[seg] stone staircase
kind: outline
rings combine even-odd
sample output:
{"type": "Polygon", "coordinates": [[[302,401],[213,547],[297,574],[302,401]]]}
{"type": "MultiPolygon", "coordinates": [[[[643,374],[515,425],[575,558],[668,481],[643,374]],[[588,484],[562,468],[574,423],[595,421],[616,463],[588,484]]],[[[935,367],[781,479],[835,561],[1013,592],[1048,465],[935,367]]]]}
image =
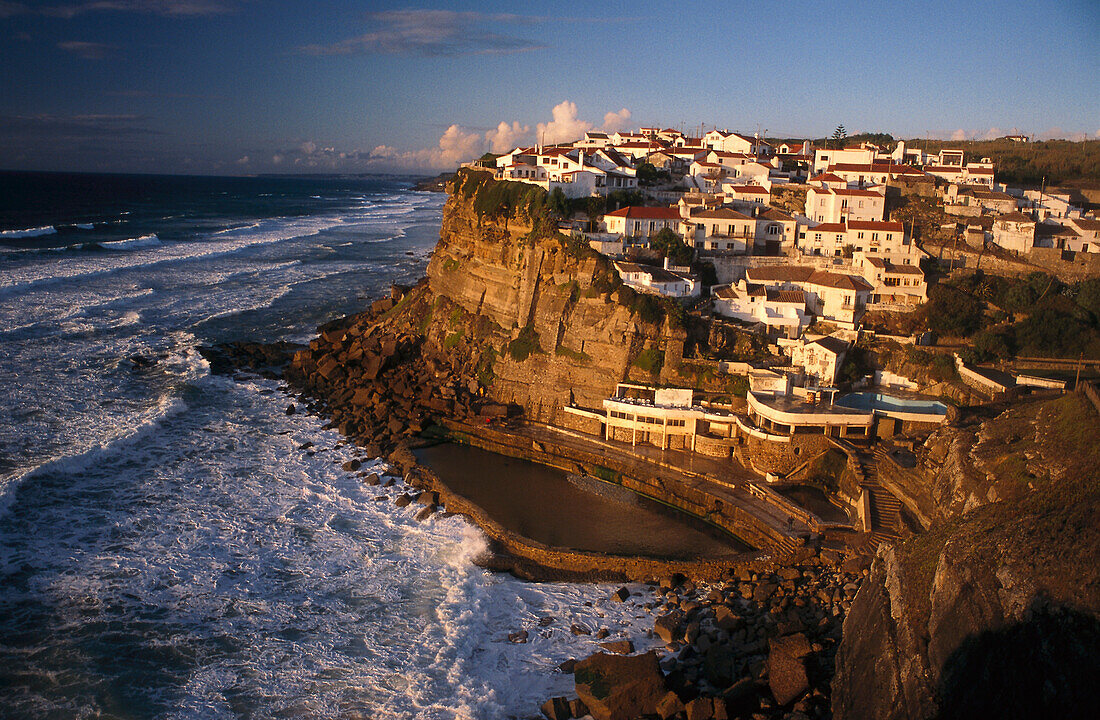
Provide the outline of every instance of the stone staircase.
{"type": "Polygon", "coordinates": [[[878,466],[879,456],[885,451],[881,448],[877,448],[874,453],[861,450],[856,456],[863,471],[862,488],[870,494],[871,522],[871,537],[872,545],[876,546],[882,542],[899,538],[904,527],[901,511],[901,502],[878,482],[878,466]]]}

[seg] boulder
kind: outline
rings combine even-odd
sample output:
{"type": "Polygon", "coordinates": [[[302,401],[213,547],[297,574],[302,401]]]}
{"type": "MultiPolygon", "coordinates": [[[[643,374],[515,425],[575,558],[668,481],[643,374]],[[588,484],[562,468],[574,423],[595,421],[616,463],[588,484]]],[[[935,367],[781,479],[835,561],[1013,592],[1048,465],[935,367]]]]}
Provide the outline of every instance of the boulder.
{"type": "Polygon", "coordinates": [[[345,471],[351,472],[359,470],[361,466],[361,461],[357,459],[353,459],[343,463],[342,468],[345,471]]]}
{"type": "Polygon", "coordinates": [[[657,706],[657,715],[663,720],[667,720],[686,710],[685,706],[676,693],[669,691],[661,700],[657,706]]]}
{"type": "Polygon", "coordinates": [[[708,697],[698,697],[688,702],[685,706],[686,716],[688,720],[711,720],[714,715],[714,703],[712,698],[708,697]]]}
{"type": "Polygon", "coordinates": [[[598,646],[610,652],[625,655],[627,655],[634,652],[634,646],[631,640],[619,640],[615,641],[611,641],[598,643],[598,646]]]}
{"type": "Polygon", "coordinates": [[[667,692],[655,651],[631,657],[598,653],[577,663],[574,672],[576,692],[596,720],[626,720],[657,712],[657,707],[667,692]]]}
{"type": "Polygon", "coordinates": [[[571,658],[564,661],[557,666],[557,668],[561,673],[566,674],[573,674],[577,661],[571,658]]]}
{"type": "Polygon", "coordinates": [[[618,602],[625,602],[629,598],[631,593],[627,587],[621,587],[612,594],[612,599],[618,602]]]}
{"type": "Polygon", "coordinates": [[[679,639],[683,635],[680,629],[683,617],[681,613],[677,612],[673,612],[666,615],[660,616],[654,621],[654,629],[658,636],[667,644],[679,639]]]}
{"type": "Polygon", "coordinates": [[[810,644],[805,636],[800,633],[783,637],[773,638],[769,641],[770,652],[768,658],[768,682],[777,703],[781,705],[787,705],[802,696],[809,688],[803,659],[811,650],[810,644]]]}
{"type": "Polygon", "coordinates": [[[508,635],[508,641],[513,643],[520,644],[526,643],[528,640],[529,634],[527,630],[521,630],[521,631],[510,633],[508,635]]]}
{"type": "Polygon", "coordinates": [[[574,718],[582,718],[589,715],[589,710],[586,704],[580,698],[575,698],[570,701],[570,707],[574,718]]]}
{"type": "Polygon", "coordinates": [[[591,630],[586,626],[582,624],[578,623],[571,624],[570,630],[573,635],[591,635],[591,630]]]}
{"type": "Polygon", "coordinates": [[[397,507],[405,508],[413,502],[413,496],[407,493],[405,493],[395,498],[394,503],[397,507]]]}
{"type": "Polygon", "coordinates": [[[569,720],[573,715],[568,699],[564,697],[555,697],[543,703],[540,709],[544,716],[549,720],[569,720]]]}
{"type": "Polygon", "coordinates": [[[715,610],[715,622],[720,629],[728,631],[734,631],[741,627],[743,623],[743,618],[726,605],[719,605],[715,610]]]}
{"type": "Polygon", "coordinates": [[[436,510],[436,506],[430,505],[421,509],[415,516],[415,521],[422,522],[426,520],[434,514],[436,510]]]}

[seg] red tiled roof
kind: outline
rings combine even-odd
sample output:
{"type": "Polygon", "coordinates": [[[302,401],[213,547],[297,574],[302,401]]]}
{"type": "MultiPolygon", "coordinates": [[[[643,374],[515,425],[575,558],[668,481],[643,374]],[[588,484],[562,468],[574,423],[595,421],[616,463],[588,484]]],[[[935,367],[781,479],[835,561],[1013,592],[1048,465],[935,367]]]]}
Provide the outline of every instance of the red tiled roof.
{"type": "Polygon", "coordinates": [[[864,221],[850,220],[847,227],[852,230],[892,231],[903,231],[904,227],[903,223],[896,221],[864,221]]]}
{"type": "Polygon", "coordinates": [[[628,206],[615,211],[605,213],[605,217],[620,217],[634,219],[680,219],[681,215],[679,209],[675,207],[658,207],[628,206]]]}
{"type": "Polygon", "coordinates": [[[766,188],[755,185],[741,185],[739,186],[733,186],[732,191],[736,193],[759,194],[771,194],[766,188]]]}

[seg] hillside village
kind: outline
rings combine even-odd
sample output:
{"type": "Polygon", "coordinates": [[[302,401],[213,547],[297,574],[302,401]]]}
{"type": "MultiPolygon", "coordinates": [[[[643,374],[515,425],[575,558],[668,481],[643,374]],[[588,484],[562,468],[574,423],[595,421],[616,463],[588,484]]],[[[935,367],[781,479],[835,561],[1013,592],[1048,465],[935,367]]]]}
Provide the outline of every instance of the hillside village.
{"type": "MultiPolygon", "coordinates": [[[[697,356],[748,382],[740,400],[716,393],[629,378],[596,408],[571,401],[562,410],[569,426],[611,442],[714,457],[732,457],[781,488],[797,465],[799,453],[838,447],[871,476],[877,463],[867,452],[880,440],[895,448],[925,437],[952,416],[952,405],[977,405],[1067,388],[1067,370],[1079,369],[1086,354],[1096,362],[1094,278],[1100,276],[1100,220],[1063,193],[998,185],[993,161],[950,148],[929,153],[900,141],[888,149],[869,143],[813,148],[809,142],[773,144],[758,136],[715,130],[694,138],[674,129],[642,128],[637,132],[590,132],[571,144],[519,148],[467,164],[469,170],[543,188],[560,231],[604,256],[626,288],[679,306],[715,335],[729,331],[752,351],[697,356]],[[1011,366],[1016,351],[1054,357],[1036,370],[1011,366]]],[[[864,478],[843,504],[863,530],[890,534],[903,531],[901,497],[864,478]]],[[[659,375],[660,360],[643,353],[634,364],[659,375]]]]}
{"type": "MultiPolygon", "coordinates": [[[[1007,274],[1023,275],[1029,261],[1061,277],[1100,275],[1100,220],[1071,203],[1069,194],[997,185],[994,164],[989,158],[968,158],[962,150],[942,149],[933,155],[899,140],[890,151],[866,142],[854,146],[815,148],[809,143],[774,145],[758,136],[714,129],[696,138],[670,128],[643,127],[637,132],[588,132],[574,143],[518,148],[499,156],[487,156],[469,165],[492,170],[497,179],[533,184],[566,199],[575,210],[562,227],[613,260],[623,283],[640,292],[696,301],[709,289],[709,299],[695,306],[787,341],[786,348],[816,340],[809,327],[857,331],[867,312],[907,313],[928,301],[927,273],[1016,263],[1007,274]],[[904,211],[907,205],[932,207],[939,219],[932,221],[904,211]]],[[[814,379],[827,386],[836,382],[835,369],[814,379]]]]}

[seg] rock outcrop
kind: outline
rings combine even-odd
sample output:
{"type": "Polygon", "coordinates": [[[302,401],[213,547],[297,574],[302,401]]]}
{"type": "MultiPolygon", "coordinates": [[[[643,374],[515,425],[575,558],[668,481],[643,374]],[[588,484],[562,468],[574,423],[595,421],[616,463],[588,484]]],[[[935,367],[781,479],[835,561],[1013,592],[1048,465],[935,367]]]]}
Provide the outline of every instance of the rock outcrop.
{"type": "Polygon", "coordinates": [[[911,720],[938,717],[1097,717],[1100,707],[1095,690],[1100,661],[1100,495],[1100,419],[1081,395],[1068,395],[1057,399],[1024,403],[973,428],[945,432],[932,440],[934,457],[942,458],[938,472],[932,473],[936,518],[929,530],[895,547],[882,547],[845,621],[833,689],[833,717],[911,720]]]}

